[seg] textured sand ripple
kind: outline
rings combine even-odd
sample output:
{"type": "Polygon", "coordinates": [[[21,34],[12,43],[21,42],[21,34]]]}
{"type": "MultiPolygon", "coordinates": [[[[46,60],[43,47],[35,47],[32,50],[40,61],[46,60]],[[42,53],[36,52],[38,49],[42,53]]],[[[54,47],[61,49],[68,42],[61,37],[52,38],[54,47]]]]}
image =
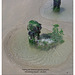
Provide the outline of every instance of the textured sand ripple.
{"type": "MultiPolygon", "coordinates": [[[[9,58],[16,62],[18,64],[24,67],[24,65],[28,62],[29,65],[33,64],[31,65],[35,65],[39,66],[37,65],[46,66],[56,66],[61,64],[66,61],[68,57],[72,51],[72,42],[70,38],[68,37],[64,37],[65,42],[64,43],[60,45],[55,48],[51,49],[48,51],[40,51],[40,50],[33,47],[30,47],[28,40],[28,37],[26,27],[21,27],[23,28],[17,28],[17,31],[16,29],[10,32],[6,37],[4,41],[4,48],[6,52],[7,55],[10,56],[9,58]]],[[[46,33],[49,33],[50,31],[44,28],[43,27],[42,32],[43,34],[46,30],[46,33]]]]}
{"type": "Polygon", "coordinates": [[[45,2],[45,5],[42,6],[40,10],[41,16],[45,17],[45,18],[54,20],[63,21],[72,22],[72,10],[73,12],[72,7],[72,0],[68,0],[64,1],[66,0],[61,0],[61,8],[59,13],[54,13],[53,10],[53,0],[48,0],[46,4],[45,2]],[[67,4],[67,2],[68,2],[68,3],[67,4]]]}

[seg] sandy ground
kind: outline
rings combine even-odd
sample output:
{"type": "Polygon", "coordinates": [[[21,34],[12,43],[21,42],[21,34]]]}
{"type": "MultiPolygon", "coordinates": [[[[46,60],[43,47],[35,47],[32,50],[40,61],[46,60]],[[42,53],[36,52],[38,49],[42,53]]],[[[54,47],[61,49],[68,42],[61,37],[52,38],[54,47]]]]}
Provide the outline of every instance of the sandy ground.
{"type": "MultiPolygon", "coordinates": [[[[11,0],[13,1],[9,0],[3,0],[3,40],[9,31],[10,31],[17,26],[23,24],[27,25],[28,23],[28,21],[33,19],[41,23],[43,27],[47,28],[48,29],[52,29],[52,26],[51,25],[59,23],[57,24],[59,24],[61,28],[63,28],[65,34],[66,34],[71,37],[72,40],[72,22],[67,22],[59,21],[61,22],[57,21],[48,19],[46,19],[42,17],[41,17],[40,13],[40,9],[42,6],[47,0],[11,0]]],[[[3,75],[17,75],[15,74],[22,75],[27,75],[25,72],[16,65],[9,61],[8,57],[7,57],[5,52],[3,49],[3,75]]],[[[45,75],[51,75],[49,74],[57,75],[61,75],[59,74],[64,75],[72,75],[72,55],[71,55],[66,63],[63,63],[65,64],[61,66],[60,65],[60,70],[56,68],[59,68],[59,67],[51,69],[47,74],[42,74],[45,75]]],[[[32,75],[39,75],[37,74],[29,74],[32,75]]]]}
{"type": "Polygon", "coordinates": [[[61,0],[60,12],[58,13],[54,13],[52,7],[53,9],[53,0],[49,0],[45,3],[46,4],[42,6],[40,10],[41,16],[47,18],[47,19],[51,19],[59,21],[70,22],[72,22],[72,12],[73,14],[72,9],[73,9],[72,7],[73,3],[72,5],[73,1],[72,0],[68,0],[68,4],[67,1],[63,0],[61,0]]]}

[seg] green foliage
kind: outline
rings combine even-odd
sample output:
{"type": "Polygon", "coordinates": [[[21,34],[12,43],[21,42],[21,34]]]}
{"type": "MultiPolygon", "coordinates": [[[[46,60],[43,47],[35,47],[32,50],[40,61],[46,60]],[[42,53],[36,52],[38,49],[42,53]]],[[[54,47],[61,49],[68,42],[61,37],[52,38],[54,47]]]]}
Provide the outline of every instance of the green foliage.
{"type": "Polygon", "coordinates": [[[54,28],[59,27],[59,26],[60,25],[56,24],[52,26],[54,26],[54,28]]]}
{"type": "Polygon", "coordinates": [[[27,27],[27,29],[32,31],[33,30],[37,28],[35,27],[39,27],[39,29],[41,24],[36,21],[32,20],[30,21],[29,22],[29,23],[27,27]]]}
{"type": "Polygon", "coordinates": [[[36,35],[38,40],[40,36],[39,34],[40,34],[41,27],[42,28],[40,23],[36,22],[38,21],[31,20],[30,22],[29,20],[29,23],[27,27],[28,32],[29,30],[28,35],[29,35],[31,39],[29,40],[31,40],[30,43],[33,43],[34,43],[36,35]],[[34,42],[32,42],[32,41],[33,41],[34,42]]]}
{"type": "Polygon", "coordinates": [[[56,7],[57,8],[53,8],[54,13],[55,12],[59,12],[60,10],[60,8],[56,7]]]}
{"type": "Polygon", "coordinates": [[[61,40],[60,42],[61,44],[64,43],[64,40],[61,40]]]}
{"type": "MultiPolygon", "coordinates": [[[[35,47],[36,48],[42,50],[47,51],[52,48],[56,48],[57,45],[64,43],[63,36],[64,34],[62,29],[60,30],[58,29],[59,25],[58,24],[54,24],[56,25],[53,25],[53,29],[52,33],[44,34],[43,33],[40,37],[39,44],[37,39],[37,41],[35,41],[35,38],[30,39],[29,37],[29,43],[35,47]],[[48,41],[43,41],[40,39],[49,39],[53,41],[52,43],[48,43],[48,41]]],[[[31,31],[32,30],[34,26],[34,25],[38,25],[38,22],[36,21],[31,20],[29,23],[30,24],[33,24],[33,26],[31,25],[30,29],[31,27],[31,31]]],[[[37,34],[36,33],[36,35],[37,35],[37,34]]]]}
{"type": "Polygon", "coordinates": [[[33,39],[29,39],[29,43],[34,44],[35,44],[35,40],[33,39]]]}
{"type": "Polygon", "coordinates": [[[29,20],[29,25],[32,25],[33,27],[36,26],[34,27],[38,26],[39,28],[40,25],[41,24],[36,21],[32,20],[30,22],[29,20]]]}
{"type": "Polygon", "coordinates": [[[64,35],[63,32],[62,28],[59,33],[62,35],[64,35]]]}
{"type": "Polygon", "coordinates": [[[46,47],[47,43],[47,42],[43,41],[43,43],[46,47]]]}
{"type": "Polygon", "coordinates": [[[62,37],[63,33],[63,30],[61,28],[60,32],[58,28],[60,26],[58,24],[54,24],[56,25],[52,25],[54,26],[53,31],[51,35],[51,38],[56,42],[58,42],[63,39],[63,35],[62,37]]]}
{"type": "Polygon", "coordinates": [[[54,24],[56,25],[52,25],[54,26],[53,31],[53,33],[58,33],[58,29],[59,25],[58,24],[54,24]]]}
{"type": "Polygon", "coordinates": [[[29,37],[29,43],[34,44],[35,44],[35,38],[30,39],[29,37]]]}
{"type": "MultiPolygon", "coordinates": [[[[43,43],[42,41],[43,45],[38,45],[38,48],[42,50],[48,50],[52,48],[56,48],[57,45],[64,43],[63,37],[64,33],[63,35],[63,30],[61,28],[60,32],[58,28],[60,26],[58,24],[54,24],[56,25],[52,25],[54,26],[53,29],[52,33],[44,34],[41,35],[41,38],[49,39],[46,37],[48,37],[54,41],[53,43],[49,44],[47,43],[49,42],[43,41],[43,43]]],[[[39,41],[41,42],[41,40],[39,41]]]]}

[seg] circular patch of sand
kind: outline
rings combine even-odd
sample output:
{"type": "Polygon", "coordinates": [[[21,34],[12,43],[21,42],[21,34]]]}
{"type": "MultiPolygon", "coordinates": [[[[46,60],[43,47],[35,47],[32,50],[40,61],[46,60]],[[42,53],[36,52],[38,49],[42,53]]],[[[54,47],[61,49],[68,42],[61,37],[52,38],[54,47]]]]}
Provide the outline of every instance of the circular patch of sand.
{"type": "Polygon", "coordinates": [[[48,0],[46,4],[45,2],[45,5],[42,6],[40,10],[41,16],[46,18],[49,19],[61,21],[66,21],[64,22],[68,21],[66,22],[72,22],[72,10],[73,12],[72,8],[73,10],[72,5],[72,0],[68,0],[64,1],[66,0],[61,0],[61,5],[60,8],[61,6],[60,11],[61,12],[57,13],[53,12],[53,0],[48,0]]]}
{"type": "MultiPolygon", "coordinates": [[[[71,42],[70,38],[66,37],[64,37],[65,42],[64,43],[60,45],[55,48],[51,49],[48,51],[40,51],[40,50],[30,46],[28,40],[28,32],[26,28],[27,27],[20,27],[22,28],[18,28],[13,30],[9,33],[8,34],[4,40],[4,48],[6,53],[12,61],[16,62],[15,63],[20,65],[21,66],[23,67],[21,68],[25,68],[26,65],[32,66],[36,67],[34,66],[44,66],[42,67],[46,66],[50,67],[57,66],[65,62],[72,51],[72,40],[71,42]]],[[[49,33],[50,31],[44,28],[42,29],[42,33],[49,33]]]]}

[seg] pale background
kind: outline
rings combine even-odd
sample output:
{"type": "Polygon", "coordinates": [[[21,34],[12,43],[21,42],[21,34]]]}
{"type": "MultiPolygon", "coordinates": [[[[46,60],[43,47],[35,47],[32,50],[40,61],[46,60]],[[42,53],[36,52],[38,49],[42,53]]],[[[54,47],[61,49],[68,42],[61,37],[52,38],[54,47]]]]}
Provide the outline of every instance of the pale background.
{"type": "MultiPolygon", "coordinates": [[[[26,24],[27,26],[28,21],[32,19],[34,19],[41,23],[42,23],[42,25],[46,28],[50,28],[50,29],[53,27],[49,27],[49,24],[53,24],[57,23],[60,24],[61,27],[64,28],[64,32],[69,36],[72,38],[72,22],[61,22],[60,20],[60,22],[47,19],[46,19],[42,17],[41,18],[40,11],[40,7],[42,7],[42,5],[48,0],[3,0],[3,11],[2,9],[3,13],[3,39],[4,39],[8,32],[12,30],[12,28],[17,27],[15,26],[22,24],[26,24]]],[[[16,65],[11,62],[10,61],[6,55],[5,51],[3,49],[3,75],[17,75],[15,74],[20,75],[24,75],[22,74],[27,75],[24,71],[23,71],[16,65]]],[[[63,66],[63,67],[61,66],[59,67],[63,69],[59,70],[52,69],[52,71],[47,74],[43,74],[43,75],[47,75],[51,74],[56,75],[56,74],[58,75],[62,74],[61,75],[72,75],[72,54],[69,59],[63,66]],[[67,73],[68,71],[68,74],[67,73]]],[[[35,75],[37,74],[33,74],[31,75],[35,75]]]]}

